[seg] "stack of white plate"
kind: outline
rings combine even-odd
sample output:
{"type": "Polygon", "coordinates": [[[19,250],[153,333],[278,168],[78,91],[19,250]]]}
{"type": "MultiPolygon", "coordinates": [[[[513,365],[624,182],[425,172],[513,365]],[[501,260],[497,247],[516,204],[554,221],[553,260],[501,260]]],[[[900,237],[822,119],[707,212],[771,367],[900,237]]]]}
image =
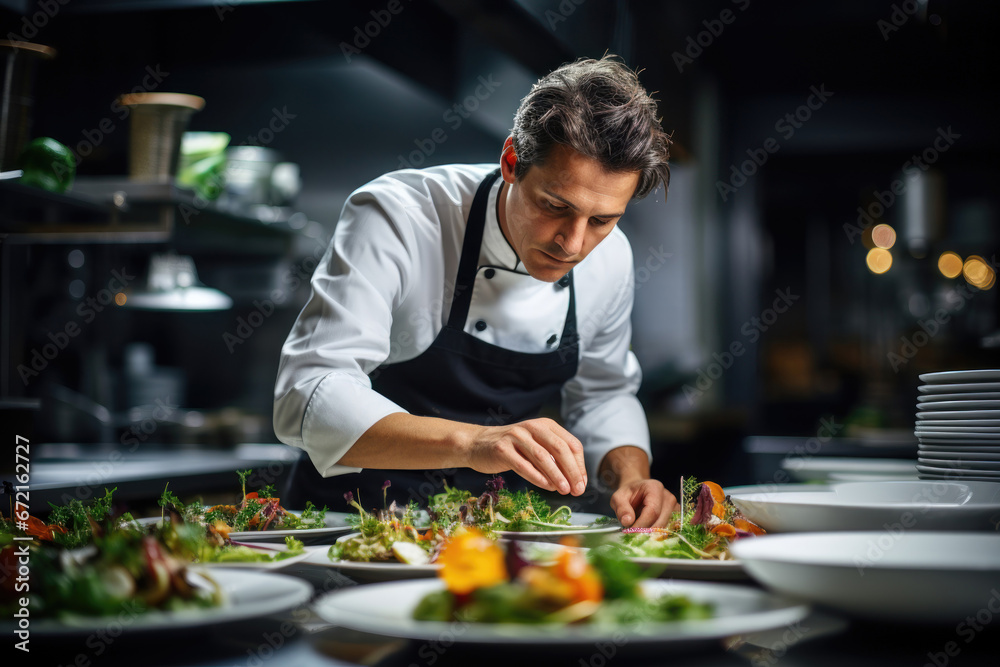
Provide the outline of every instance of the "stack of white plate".
{"type": "Polygon", "coordinates": [[[923,383],[919,388],[915,434],[919,442],[917,469],[922,479],[944,479],[1000,482],[1000,369],[985,369],[928,373],[918,376],[923,383]]]}

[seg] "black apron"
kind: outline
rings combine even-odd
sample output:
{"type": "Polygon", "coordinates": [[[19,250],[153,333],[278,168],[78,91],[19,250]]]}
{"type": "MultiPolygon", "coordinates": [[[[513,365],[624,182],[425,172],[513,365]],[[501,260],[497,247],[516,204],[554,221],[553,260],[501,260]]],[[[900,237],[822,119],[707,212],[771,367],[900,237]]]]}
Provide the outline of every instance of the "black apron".
{"type": "MultiPolygon", "coordinates": [[[[559,347],[548,353],[528,353],[506,350],[464,332],[477,273],[490,189],[501,173],[497,169],[479,185],[469,214],[449,320],[428,349],[412,360],[381,366],[370,374],[373,388],[412,414],[483,425],[503,425],[536,417],[543,406],[558,399],[563,384],[577,373],[578,341],[572,272],[556,283],[556,289],[569,289],[569,303],[559,347]]],[[[412,471],[367,469],[323,479],[304,453],[293,469],[289,484],[282,496],[283,506],[298,509],[308,500],[336,511],[349,511],[342,496],[351,490],[367,508],[383,506],[382,487],[386,480],[392,482],[387,497],[403,505],[412,500],[425,507],[428,496],[443,490],[443,483],[479,494],[485,490],[485,483],[491,476],[468,469],[412,471]]],[[[502,474],[510,488],[527,488],[527,482],[512,472],[502,474]]],[[[488,280],[504,268],[483,267],[488,280]]],[[[476,329],[482,330],[489,324],[477,321],[476,329]]]]}

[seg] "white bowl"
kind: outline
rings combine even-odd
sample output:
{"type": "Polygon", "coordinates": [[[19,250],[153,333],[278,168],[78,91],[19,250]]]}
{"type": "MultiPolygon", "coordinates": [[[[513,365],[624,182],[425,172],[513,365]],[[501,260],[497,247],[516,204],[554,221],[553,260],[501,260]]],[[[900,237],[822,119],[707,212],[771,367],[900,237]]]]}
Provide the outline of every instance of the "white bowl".
{"type": "Polygon", "coordinates": [[[753,577],[768,588],[794,598],[822,604],[850,615],[883,620],[954,624],[985,609],[1000,610],[1000,535],[982,533],[909,532],[884,530],[876,532],[854,532],[771,535],[737,541],[732,547],[733,553],[753,577]]]}
{"type": "Polygon", "coordinates": [[[866,530],[879,530],[898,525],[906,529],[962,531],[975,530],[995,530],[1000,518],[1000,483],[973,481],[946,481],[916,480],[843,483],[834,485],[827,491],[791,493],[763,493],[731,494],[732,503],[749,519],[770,532],[808,532],[866,530]]]}

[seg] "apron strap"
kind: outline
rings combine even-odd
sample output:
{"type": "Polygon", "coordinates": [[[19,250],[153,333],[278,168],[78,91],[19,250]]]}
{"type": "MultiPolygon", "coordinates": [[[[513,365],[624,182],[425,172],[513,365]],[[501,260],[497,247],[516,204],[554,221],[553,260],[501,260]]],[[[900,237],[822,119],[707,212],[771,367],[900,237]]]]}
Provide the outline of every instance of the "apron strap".
{"type": "Polygon", "coordinates": [[[460,331],[464,328],[471,302],[473,288],[478,268],[480,251],[484,230],[486,211],[490,189],[500,175],[499,167],[479,185],[469,214],[458,272],[456,279],[454,295],[447,326],[460,331]]]}
{"type": "Polygon", "coordinates": [[[560,348],[563,349],[571,348],[575,350],[578,346],[578,335],[575,304],[575,288],[574,284],[573,271],[571,270],[557,283],[569,289],[569,305],[560,342],[560,348]]]}

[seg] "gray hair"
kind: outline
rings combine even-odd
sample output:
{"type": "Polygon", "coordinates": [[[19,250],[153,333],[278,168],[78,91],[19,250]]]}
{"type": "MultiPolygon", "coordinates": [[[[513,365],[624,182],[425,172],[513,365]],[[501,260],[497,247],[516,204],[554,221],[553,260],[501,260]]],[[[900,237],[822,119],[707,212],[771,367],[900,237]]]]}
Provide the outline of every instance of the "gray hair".
{"type": "Polygon", "coordinates": [[[583,59],[562,66],[540,79],[522,100],[514,118],[513,141],[516,156],[515,177],[520,179],[532,165],[544,163],[555,145],[564,145],[600,162],[608,172],[640,172],[640,179],[632,199],[641,199],[656,189],[662,181],[666,190],[669,184],[669,151],[672,138],[664,132],[656,113],[656,102],[640,83],[636,74],[614,56],[607,55],[599,60],[583,59]]]}

